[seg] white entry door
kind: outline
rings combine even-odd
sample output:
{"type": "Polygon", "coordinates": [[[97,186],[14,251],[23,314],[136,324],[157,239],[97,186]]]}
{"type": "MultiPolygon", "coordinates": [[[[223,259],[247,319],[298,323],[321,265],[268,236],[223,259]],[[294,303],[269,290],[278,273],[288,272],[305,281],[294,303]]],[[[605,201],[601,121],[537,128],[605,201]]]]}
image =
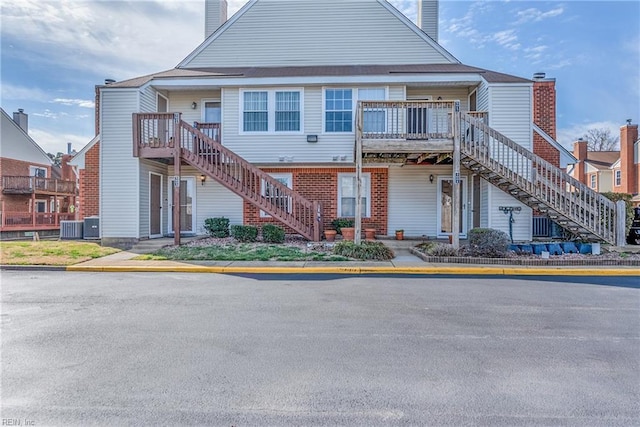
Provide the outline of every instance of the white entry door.
{"type": "MultiPolygon", "coordinates": [[[[437,215],[437,221],[438,227],[437,232],[437,236],[443,238],[452,235],[452,215],[453,177],[438,177],[438,192],[437,215]]],[[[468,227],[467,202],[467,181],[466,177],[461,177],[460,206],[460,237],[466,238],[468,227]]]]}
{"type": "Polygon", "coordinates": [[[169,234],[174,232],[173,220],[174,202],[173,192],[179,188],[180,192],[180,234],[195,234],[196,209],[195,196],[195,177],[181,177],[179,187],[174,184],[174,177],[169,177],[168,194],[169,208],[169,234]]]}

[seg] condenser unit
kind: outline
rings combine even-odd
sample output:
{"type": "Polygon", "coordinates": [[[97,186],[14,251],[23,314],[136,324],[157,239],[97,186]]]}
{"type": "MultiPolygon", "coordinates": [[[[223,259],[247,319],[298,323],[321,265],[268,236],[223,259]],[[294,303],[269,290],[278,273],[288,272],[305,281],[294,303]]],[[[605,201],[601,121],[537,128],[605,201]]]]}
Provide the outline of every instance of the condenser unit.
{"type": "Polygon", "coordinates": [[[84,218],[84,239],[100,239],[100,218],[96,216],[94,217],[88,217],[84,218]]]}
{"type": "Polygon", "coordinates": [[[60,223],[60,239],[65,240],[78,239],[82,239],[83,235],[83,221],[62,220],[60,223]]]}

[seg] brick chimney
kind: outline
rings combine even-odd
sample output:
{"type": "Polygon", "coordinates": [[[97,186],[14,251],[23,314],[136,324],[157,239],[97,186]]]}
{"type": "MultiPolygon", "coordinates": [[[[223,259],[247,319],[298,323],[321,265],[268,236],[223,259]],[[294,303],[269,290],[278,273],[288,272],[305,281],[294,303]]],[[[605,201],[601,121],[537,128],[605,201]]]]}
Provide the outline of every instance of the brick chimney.
{"type": "MultiPolygon", "coordinates": [[[[556,138],[556,101],[555,78],[546,78],[546,74],[540,72],[533,75],[533,122],[541,129],[555,140],[556,138]]],[[[536,132],[534,132],[533,141],[534,153],[557,167],[560,167],[560,153],[558,149],[547,142],[536,132]]]]}
{"type": "Polygon", "coordinates": [[[25,111],[21,108],[17,110],[19,111],[13,113],[13,119],[16,124],[26,133],[28,134],[28,115],[23,112],[25,111]]]}
{"type": "Polygon", "coordinates": [[[418,0],[418,7],[417,24],[424,32],[437,42],[438,40],[439,12],[439,4],[438,0],[418,0]]]}
{"type": "Polygon", "coordinates": [[[227,0],[205,0],[205,39],[215,32],[219,27],[227,21],[227,0]]]}
{"type": "Polygon", "coordinates": [[[584,140],[581,137],[578,141],[574,142],[574,146],[573,153],[577,160],[576,169],[576,173],[575,178],[581,182],[587,185],[586,178],[585,174],[586,174],[585,160],[587,159],[588,145],[588,141],[584,140]]]}
{"type": "Polygon", "coordinates": [[[637,169],[634,160],[634,145],[638,138],[638,124],[631,124],[631,120],[627,120],[627,124],[620,128],[620,157],[622,177],[622,181],[621,192],[631,194],[636,194],[639,192],[638,185],[637,169]]]}

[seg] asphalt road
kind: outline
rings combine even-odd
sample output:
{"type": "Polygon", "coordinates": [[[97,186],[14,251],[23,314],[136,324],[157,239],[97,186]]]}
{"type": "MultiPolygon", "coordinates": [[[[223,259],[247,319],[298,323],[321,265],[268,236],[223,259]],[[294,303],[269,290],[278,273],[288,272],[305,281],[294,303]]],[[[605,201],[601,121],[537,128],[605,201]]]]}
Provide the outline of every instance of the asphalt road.
{"type": "Polygon", "coordinates": [[[640,291],[637,278],[555,278],[441,277],[231,276],[208,274],[23,272],[3,271],[1,301],[2,349],[1,417],[35,425],[212,425],[235,426],[264,425],[576,425],[619,426],[640,425],[640,291]]]}

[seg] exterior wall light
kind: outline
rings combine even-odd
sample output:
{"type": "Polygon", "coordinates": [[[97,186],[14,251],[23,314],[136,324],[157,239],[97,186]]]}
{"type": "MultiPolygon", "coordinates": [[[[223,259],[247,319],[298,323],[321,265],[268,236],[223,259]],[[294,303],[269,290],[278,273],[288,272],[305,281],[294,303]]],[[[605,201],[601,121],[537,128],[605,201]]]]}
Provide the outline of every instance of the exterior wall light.
{"type": "Polygon", "coordinates": [[[191,107],[194,111],[197,107],[197,104],[194,100],[194,102],[192,102],[191,107]]]}
{"type": "Polygon", "coordinates": [[[206,180],[206,175],[202,174],[200,176],[201,185],[205,185],[204,184],[206,180]]]}
{"type": "Polygon", "coordinates": [[[429,180],[432,185],[434,180],[434,175],[432,174],[429,175],[429,180]]]}
{"type": "Polygon", "coordinates": [[[310,143],[317,143],[318,141],[318,135],[307,135],[307,142],[310,143]]]}

